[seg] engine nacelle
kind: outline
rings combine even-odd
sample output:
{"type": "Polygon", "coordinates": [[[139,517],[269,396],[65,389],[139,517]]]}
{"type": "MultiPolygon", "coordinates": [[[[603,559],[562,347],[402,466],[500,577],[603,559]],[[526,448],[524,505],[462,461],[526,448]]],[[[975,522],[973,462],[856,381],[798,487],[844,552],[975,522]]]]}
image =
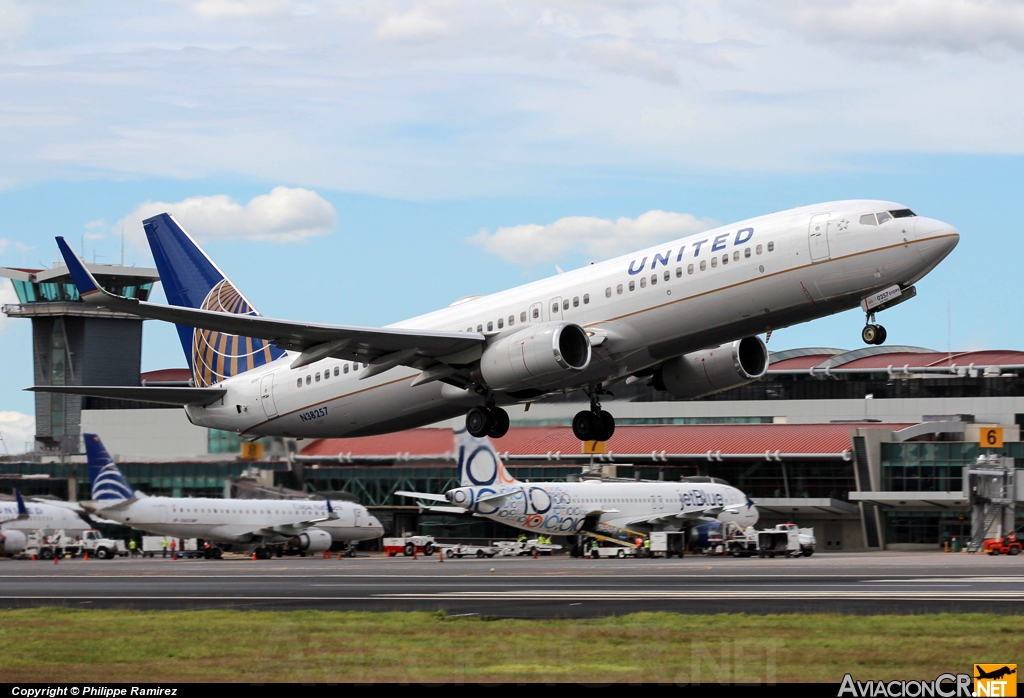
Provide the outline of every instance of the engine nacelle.
{"type": "Polygon", "coordinates": [[[754,336],[716,347],[677,357],[666,362],[655,372],[653,383],[657,389],[667,391],[677,398],[690,399],[701,397],[749,383],[765,375],[769,364],[768,351],[763,341],[758,337],[754,336]]]}
{"type": "Polygon", "coordinates": [[[4,530],[0,532],[0,554],[7,555],[14,555],[24,551],[27,545],[27,536],[22,531],[16,530],[4,530]]]}
{"type": "Polygon", "coordinates": [[[297,536],[292,541],[292,545],[300,551],[314,553],[329,550],[333,541],[330,533],[318,528],[310,528],[297,536]]]}
{"type": "Polygon", "coordinates": [[[568,375],[586,369],[591,359],[590,339],[581,326],[567,322],[550,322],[528,327],[495,342],[484,350],[480,360],[480,373],[483,380],[492,390],[511,391],[529,388],[542,388],[554,385],[568,375]]]}

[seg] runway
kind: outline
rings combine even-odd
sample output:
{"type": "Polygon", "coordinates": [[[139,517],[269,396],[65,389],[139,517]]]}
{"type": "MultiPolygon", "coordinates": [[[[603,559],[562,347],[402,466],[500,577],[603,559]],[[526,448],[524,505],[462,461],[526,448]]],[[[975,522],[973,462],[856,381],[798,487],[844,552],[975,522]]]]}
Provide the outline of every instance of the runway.
{"type": "Polygon", "coordinates": [[[642,611],[783,613],[794,612],[904,613],[981,612],[1024,613],[1024,558],[958,554],[885,552],[821,554],[799,559],[741,559],[690,556],[681,560],[575,559],[566,557],[469,559],[438,561],[438,557],[282,558],[260,562],[239,557],[220,561],[153,559],[99,561],[66,560],[57,565],[41,561],[3,560],[0,564],[0,606],[9,608],[56,605],[83,608],[190,609],[219,608],[258,610],[316,609],[329,610],[445,610],[450,613],[508,617],[594,617],[642,611]]]}

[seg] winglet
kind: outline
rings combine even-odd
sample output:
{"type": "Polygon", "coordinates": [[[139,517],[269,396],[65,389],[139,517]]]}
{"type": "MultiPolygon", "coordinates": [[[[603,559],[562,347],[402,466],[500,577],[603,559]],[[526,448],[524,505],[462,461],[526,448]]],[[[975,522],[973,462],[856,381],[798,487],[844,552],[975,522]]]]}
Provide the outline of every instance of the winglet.
{"type": "Polygon", "coordinates": [[[326,503],[328,514],[328,518],[332,520],[339,518],[337,513],[335,511],[332,506],[329,498],[324,498],[326,499],[326,503]]]}
{"type": "Polygon", "coordinates": [[[16,497],[18,512],[18,519],[25,519],[29,518],[29,513],[19,488],[15,488],[14,492],[16,497]]]}
{"type": "Polygon", "coordinates": [[[104,292],[95,279],[78,258],[67,243],[64,237],[57,236],[56,241],[61,253],[80,295],[84,299],[91,295],[104,292]]]}

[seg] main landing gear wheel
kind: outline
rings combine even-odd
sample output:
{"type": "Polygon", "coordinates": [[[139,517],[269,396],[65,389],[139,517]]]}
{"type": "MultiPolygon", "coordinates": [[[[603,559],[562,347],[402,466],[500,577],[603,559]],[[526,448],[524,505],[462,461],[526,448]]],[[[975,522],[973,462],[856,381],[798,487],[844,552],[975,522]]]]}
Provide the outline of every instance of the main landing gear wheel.
{"type": "Polygon", "coordinates": [[[862,330],[862,339],[866,344],[873,345],[880,345],[885,342],[887,335],[885,328],[883,326],[874,324],[867,324],[862,330]]]}
{"type": "Polygon", "coordinates": [[[467,413],[466,422],[467,431],[474,437],[479,438],[486,436],[497,439],[506,435],[509,429],[510,421],[508,414],[504,409],[496,407],[490,408],[474,407],[467,413]]]}

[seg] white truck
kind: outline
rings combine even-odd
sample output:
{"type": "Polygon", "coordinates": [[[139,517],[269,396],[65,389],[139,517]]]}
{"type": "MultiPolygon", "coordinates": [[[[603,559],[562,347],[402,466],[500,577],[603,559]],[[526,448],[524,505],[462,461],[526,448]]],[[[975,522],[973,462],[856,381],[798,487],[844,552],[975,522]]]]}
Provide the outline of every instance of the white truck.
{"type": "Polygon", "coordinates": [[[501,552],[501,548],[493,545],[454,544],[434,544],[441,551],[446,558],[460,558],[468,556],[474,556],[478,558],[492,558],[501,552]]]}
{"type": "Polygon", "coordinates": [[[68,555],[75,557],[86,553],[99,559],[111,559],[117,555],[117,544],[114,540],[102,537],[98,530],[87,530],[78,538],[67,535],[64,530],[59,530],[48,536],[42,531],[33,532],[28,538],[24,554],[28,556],[35,556],[40,559],[62,558],[68,555]]]}
{"type": "Polygon", "coordinates": [[[792,523],[784,523],[770,529],[758,531],[758,556],[763,557],[774,557],[778,555],[793,557],[810,557],[816,549],[816,540],[812,528],[800,528],[792,523]]]}
{"type": "Polygon", "coordinates": [[[88,552],[90,556],[99,559],[113,559],[118,553],[117,544],[115,540],[103,537],[98,530],[88,530],[83,532],[80,543],[80,552],[84,553],[88,552]]]}

